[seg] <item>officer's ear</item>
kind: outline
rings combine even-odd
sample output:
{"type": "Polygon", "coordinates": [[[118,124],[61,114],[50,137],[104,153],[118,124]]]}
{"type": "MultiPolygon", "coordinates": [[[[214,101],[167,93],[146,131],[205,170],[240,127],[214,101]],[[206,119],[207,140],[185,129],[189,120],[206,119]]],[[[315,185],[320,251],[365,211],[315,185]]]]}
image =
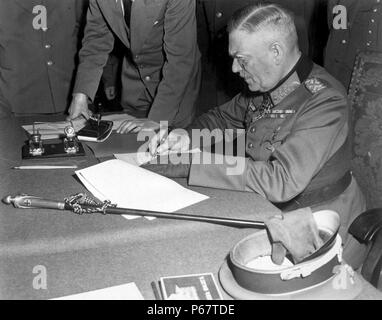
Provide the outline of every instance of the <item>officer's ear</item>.
{"type": "Polygon", "coordinates": [[[278,42],[276,41],[277,42],[273,42],[270,46],[270,50],[272,57],[273,60],[276,65],[280,65],[282,63],[284,55],[285,54],[283,46],[278,42]]]}

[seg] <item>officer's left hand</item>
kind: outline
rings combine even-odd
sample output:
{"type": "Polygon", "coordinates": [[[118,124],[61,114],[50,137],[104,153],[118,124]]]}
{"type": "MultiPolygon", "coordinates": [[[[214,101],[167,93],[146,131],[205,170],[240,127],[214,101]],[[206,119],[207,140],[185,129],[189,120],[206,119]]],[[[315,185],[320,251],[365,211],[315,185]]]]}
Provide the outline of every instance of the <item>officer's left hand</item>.
{"type": "Polygon", "coordinates": [[[137,133],[141,131],[141,130],[146,131],[153,131],[159,129],[159,123],[150,120],[145,118],[146,119],[139,119],[127,120],[121,123],[120,127],[116,130],[116,132],[121,134],[130,133],[137,133]]]}
{"type": "Polygon", "coordinates": [[[267,227],[271,237],[272,247],[272,261],[277,264],[282,264],[287,250],[291,254],[295,262],[299,262],[317,250],[322,246],[323,242],[319,235],[318,228],[313,216],[311,209],[307,207],[288,212],[284,214],[272,217],[264,221],[267,227]]]}

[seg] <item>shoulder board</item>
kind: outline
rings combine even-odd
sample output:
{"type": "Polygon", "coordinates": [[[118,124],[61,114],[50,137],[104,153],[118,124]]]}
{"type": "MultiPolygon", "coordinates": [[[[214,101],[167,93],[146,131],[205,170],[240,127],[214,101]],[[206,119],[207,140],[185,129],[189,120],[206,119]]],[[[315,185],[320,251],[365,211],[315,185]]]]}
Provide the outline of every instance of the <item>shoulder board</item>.
{"type": "Polygon", "coordinates": [[[321,80],[317,78],[308,78],[304,83],[305,86],[307,90],[313,94],[314,94],[322,90],[323,89],[327,88],[327,85],[321,80]]]}

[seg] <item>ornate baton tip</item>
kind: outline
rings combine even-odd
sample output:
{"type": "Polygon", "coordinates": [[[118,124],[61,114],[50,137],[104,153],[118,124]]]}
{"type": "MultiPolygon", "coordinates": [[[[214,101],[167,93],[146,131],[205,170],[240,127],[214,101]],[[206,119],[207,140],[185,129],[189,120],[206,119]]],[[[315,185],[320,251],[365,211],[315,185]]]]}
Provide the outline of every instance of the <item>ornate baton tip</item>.
{"type": "Polygon", "coordinates": [[[2,199],[2,201],[3,203],[8,204],[8,205],[12,203],[13,202],[11,201],[15,199],[10,195],[7,196],[2,199]]]}

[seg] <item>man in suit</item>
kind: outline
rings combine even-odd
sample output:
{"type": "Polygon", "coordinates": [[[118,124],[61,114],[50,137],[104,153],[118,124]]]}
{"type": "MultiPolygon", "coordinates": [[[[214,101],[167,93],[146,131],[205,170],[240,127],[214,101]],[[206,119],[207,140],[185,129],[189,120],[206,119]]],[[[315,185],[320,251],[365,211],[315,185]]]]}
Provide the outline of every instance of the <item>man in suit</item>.
{"type": "MultiPolygon", "coordinates": [[[[237,95],[230,101],[198,117],[186,130],[174,129],[166,138],[167,130],[162,130],[149,142],[151,154],[161,154],[170,150],[181,151],[200,146],[200,131],[205,130],[215,137],[220,130],[224,132],[215,142],[230,130],[239,130],[244,134],[238,137],[237,152],[239,157],[216,152],[219,145],[215,143],[215,155],[205,153],[193,155],[191,164],[185,160],[182,165],[150,164],[145,168],[170,176],[187,176],[190,185],[254,192],[266,198],[284,211],[310,206],[314,210],[331,209],[339,213],[341,220],[340,234],[345,244],[344,254],[348,262],[357,268],[362,260],[362,246],[346,232],[356,216],[365,210],[365,200],[354,177],[350,174],[349,125],[349,108],[344,87],[324,69],[315,64],[299,50],[296,28],[289,13],[277,5],[252,5],[236,12],[229,25],[229,52],[233,59],[232,70],[243,78],[249,89],[237,95]]],[[[203,140],[205,146],[213,141],[203,140]]],[[[225,144],[225,150],[234,150],[225,144]]]]}
{"type": "Polygon", "coordinates": [[[84,16],[87,0],[68,0],[64,1],[50,0],[0,0],[0,89],[12,108],[13,112],[17,114],[44,113],[64,113],[69,106],[79,41],[79,34],[84,16]]]}
{"type": "Polygon", "coordinates": [[[121,104],[127,113],[137,118],[121,125],[118,132],[123,133],[132,131],[137,132],[143,129],[157,129],[161,120],[168,121],[170,126],[185,127],[192,121],[195,111],[195,101],[198,95],[200,83],[200,55],[197,44],[196,33],[195,0],[91,0],[90,2],[82,48],[80,52],[80,63],[77,74],[72,103],[69,112],[69,120],[83,115],[87,118],[90,114],[87,104],[88,99],[92,100],[98,87],[103,68],[113,47],[115,36],[119,38],[126,48],[121,74],[122,90],[121,104]]]}

